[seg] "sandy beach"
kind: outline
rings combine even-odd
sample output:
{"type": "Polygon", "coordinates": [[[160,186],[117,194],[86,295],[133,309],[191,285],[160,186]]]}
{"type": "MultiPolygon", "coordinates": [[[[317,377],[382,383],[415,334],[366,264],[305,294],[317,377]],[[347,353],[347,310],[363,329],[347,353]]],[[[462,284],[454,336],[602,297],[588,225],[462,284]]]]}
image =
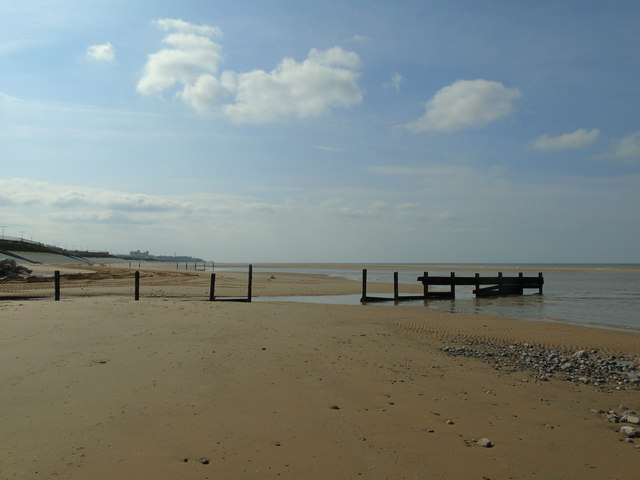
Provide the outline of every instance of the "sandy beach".
{"type": "MultiPolygon", "coordinates": [[[[69,479],[244,479],[280,478],[301,479],[532,479],[636,479],[640,462],[640,438],[626,439],[619,429],[626,424],[609,422],[606,412],[640,411],[640,391],[636,384],[570,381],[561,373],[542,375],[534,369],[510,368],[491,355],[480,358],[459,354],[458,348],[491,344],[522,352],[531,346],[624,360],[631,371],[639,364],[640,333],[523,321],[491,316],[438,313],[415,307],[345,306],[268,302],[208,302],[209,272],[177,271],[175,264],[141,266],[141,301],[133,301],[133,268],[124,264],[74,267],[37,266],[38,274],[62,269],[62,301],[53,302],[52,281],[3,283],[0,287],[0,380],[3,386],[0,401],[0,479],[64,478],[69,479]],[[479,445],[481,438],[491,439],[491,449],[479,445]]],[[[361,283],[315,275],[257,273],[253,279],[253,294],[258,296],[360,293],[361,283]]],[[[247,274],[226,272],[217,275],[216,288],[219,295],[246,295],[247,274]]],[[[388,291],[389,285],[368,284],[369,292],[388,291]]]]}

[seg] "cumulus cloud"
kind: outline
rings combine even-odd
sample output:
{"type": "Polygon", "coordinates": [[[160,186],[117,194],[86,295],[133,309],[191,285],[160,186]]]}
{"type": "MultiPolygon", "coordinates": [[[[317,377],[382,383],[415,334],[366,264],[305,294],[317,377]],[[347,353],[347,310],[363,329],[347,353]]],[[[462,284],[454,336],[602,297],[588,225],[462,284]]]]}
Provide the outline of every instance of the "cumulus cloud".
{"type": "Polygon", "coordinates": [[[538,150],[556,151],[581,148],[593,144],[599,137],[601,132],[597,129],[588,130],[580,129],[571,133],[567,133],[557,136],[550,136],[547,134],[541,136],[532,141],[531,147],[538,150]]]}
{"type": "Polygon", "coordinates": [[[325,51],[312,49],[305,60],[300,63],[286,57],[271,73],[259,70],[237,75],[237,86],[236,103],[224,105],[224,113],[236,122],[269,122],[281,116],[295,116],[303,118],[320,115],[335,106],[351,106],[362,102],[362,94],[357,83],[358,74],[354,70],[359,64],[359,57],[354,53],[345,51],[338,46],[325,51]]]}
{"type": "Polygon", "coordinates": [[[518,89],[505,87],[502,83],[480,79],[474,80],[459,80],[441,89],[426,104],[426,113],[416,121],[405,125],[407,129],[415,133],[427,131],[453,131],[465,128],[480,127],[507,116],[513,112],[515,108],[513,102],[522,95],[518,89]]]}
{"type": "Polygon", "coordinates": [[[95,60],[102,61],[113,61],[115,57],[115,52],[113,46],[110,42],[106,42],[106,43],[98,45],[93,45],[87,48],[87,56],[95,60]]]}
{"type": "Polygon", "coordinates": [[[178,19],[163,19],[156,22],[160,29],[171,32],[162,41],[171,48],[165,48],[149,55],[142,76],[137,85],[138,92],[145,95],[162,93],[172,88],[177,88],[176,96],[200,113],[221,113],[236,122],[270,122],[284,116],[294,116],[302,118],[320,115],[335,107],[348,107],[362,102],[362,92],[357,83],[360,60],[357,54],[344,50],[338,46],[323,51],[311,49],[306,59],[301,62],[285,57],[272,71],[256,70],[242,73],[227,71],[218,74],[218,68],[222,58],[220,45],[209,37],[221,37],[219,28],[205,25],[197,26],[178,19]]]}
{"type": "Polygon", "coordinates": [[[183,86],[193,84],[202,75],[213,74],[217,73],[219,63],[221,59],[221,46],[209,38],[198,34],[181,31],[167,35],[162,41],[173,48],[166,48],[149,55],[145,66],[144,72],[137,85],[137,91],[142,94],[159,94],[179,83],[183,86]]]}

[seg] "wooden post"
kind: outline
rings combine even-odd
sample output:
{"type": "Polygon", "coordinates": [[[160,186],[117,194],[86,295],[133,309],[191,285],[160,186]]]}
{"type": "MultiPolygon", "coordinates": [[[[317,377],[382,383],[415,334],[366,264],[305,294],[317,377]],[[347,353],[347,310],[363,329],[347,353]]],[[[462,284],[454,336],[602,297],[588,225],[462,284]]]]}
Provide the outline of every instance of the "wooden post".
{"type": "Polygon", "coordinates": [[[361,303],[366,303],[367,289],[367,269],[363,269],[362,274],[362,292],[361,303]]]}
{"type": "Polygon", "coordinates": [[[518,288],[516,293],[520,295],[523,295],[524,291],[523,284],[524,282],[523,277],[523,273],[521,272],[519,272],[518,277],[518,288]]]}
{"type": "Polygon", "coordinates": [[[478,297],[478,293],[480,289],[479,277],[479,273],[475,273],[475,288],[476,298],[478,297]]]}
{"type": "Polygon", "coordinates": [[[55,301],[59,301],[60,299],[60,272],[61,271],[57,270],[54,273],[54,297],[55,301]]]}
{"type": "Polygon", "coordinates": [[[210,286],[210,292],[209,301],[214,301],[215,299],[215,277],[216,277],[215,273],[212,273],[211,275],[210,286]]]}
{"type": "Polygon", "coordinates": [[[251,301],[252,291],[252,272],[253,268],[251,264],[249,265],[248,284],[248,296],[247,300],[250,304],[251,301]]]}
{"type": "Polygon", "coordinates": [[[452,299],[455,299],[455,272],[451,272],[450,277],[451,275],[451,281],[450,290],[452,299]]]}
{"type": "Polygon", "coordinates": [[[538,276],[539,280],[539,294],[542,294],[543,292],[543,276],[542,272],[539,272],[538,276]]]}
{"type": "Polygon", "coordinates": [[[137,271],[135,273],[135,280],[134,297],[137,302],[139,299],[139,293],[140,277],[140,273],[141,272],[137,271]]]}
{"type": "Polygon", "coordinates": [[[498,272],[498,291],[501,295],[503,293],[503,289],[502,282],[503,284],[502,277],[503,276],[502,272],[498,272]]]}
{"type": "Polygon", "coordinates": [[[394,304],[398,306],[399,301],[399,297],[398,278],[398,272],[394,272],[394,304]]]}
{"type": "Polygon", "coordinates": [[[428,272],[424,272],[423,275],[423,288],[424,300],[426,301],[428,294],[428,280],[427,282],[428,276],[428,272]]]}

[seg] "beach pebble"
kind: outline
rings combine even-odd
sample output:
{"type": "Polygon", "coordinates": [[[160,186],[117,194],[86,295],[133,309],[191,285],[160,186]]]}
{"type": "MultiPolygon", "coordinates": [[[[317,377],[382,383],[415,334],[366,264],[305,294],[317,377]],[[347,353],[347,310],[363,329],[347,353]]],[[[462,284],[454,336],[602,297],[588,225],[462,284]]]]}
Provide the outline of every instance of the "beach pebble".
{"type": "Polygon", "coordinates": [[[620,428],[620,432],[630,438],[640,436],[640,431],[636,428],[629,426],[623,426],[620,428]]]}
{"type": "Polygon", "coordinates": [[[626,418],[626,422],[629,423],[633,424],[638,425],[640,424],[640,417],[639,417],[635,415],[627,415],[626,418]]]}
{"type": "Polygon", "coordinates": [[[485,448],[489,448],[493,447],[493,445],[491,441],[487,438],[484,438],[484,437],[476,441],[477,445],[478,445],[485,448]]]}

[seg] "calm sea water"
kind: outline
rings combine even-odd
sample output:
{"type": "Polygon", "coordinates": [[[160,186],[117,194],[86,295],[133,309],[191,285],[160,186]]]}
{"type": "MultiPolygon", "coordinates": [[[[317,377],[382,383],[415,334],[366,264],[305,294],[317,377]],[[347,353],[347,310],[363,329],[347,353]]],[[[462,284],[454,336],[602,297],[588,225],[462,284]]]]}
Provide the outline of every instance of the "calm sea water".
{"type": "MultiPolygon", "coordinates": [[[[530,295],[511,297],[476,299],[472,292],[473,287],[456,287],[456,300],[431,300],[425,307],[422,301],[400,303],[445,312],[491,314],[521,319],[553,321],[607,328],[640,329],[640,264],[608,265],[573,265],[499,264],[495,265],[464,265],[438,266],[438,271],[424,267],[432,275],[445,275],[452,270],[458,275],[472,275],[476,272],[486,275],[493,275],[505,268],[534,268],[543,272],[544,280],[543,295],[536,295],[533,289],[530,295]],[[560,268],[581,269],[576,271],[559,271],[560,268]]],[[[254,267],[254,271],[324,274],[358,281],[362,280],[362,268],[319,268],[297,267],[293,265],[289,268],[254,267]]],[[[421,270],[408,270],[399,266],[391,270],[368,268],[368,281],[389,283],[389,298],[393,295],[393,270],[398,271],[400,284],[416,284],[418,276],[422,275],[421,270]]],[[[360,295],[332,295],[309,297],[264,297],[258,300],[300,301],[330,304],[359,304],[360,295]]],[[[537,271],[524,271],[525,276],[537,275],[537,271]]],[[[505,270],[505,275],[515,274],[505,270]]],[[[377,305],[394,306],[390,303],[377,305]]]]}

